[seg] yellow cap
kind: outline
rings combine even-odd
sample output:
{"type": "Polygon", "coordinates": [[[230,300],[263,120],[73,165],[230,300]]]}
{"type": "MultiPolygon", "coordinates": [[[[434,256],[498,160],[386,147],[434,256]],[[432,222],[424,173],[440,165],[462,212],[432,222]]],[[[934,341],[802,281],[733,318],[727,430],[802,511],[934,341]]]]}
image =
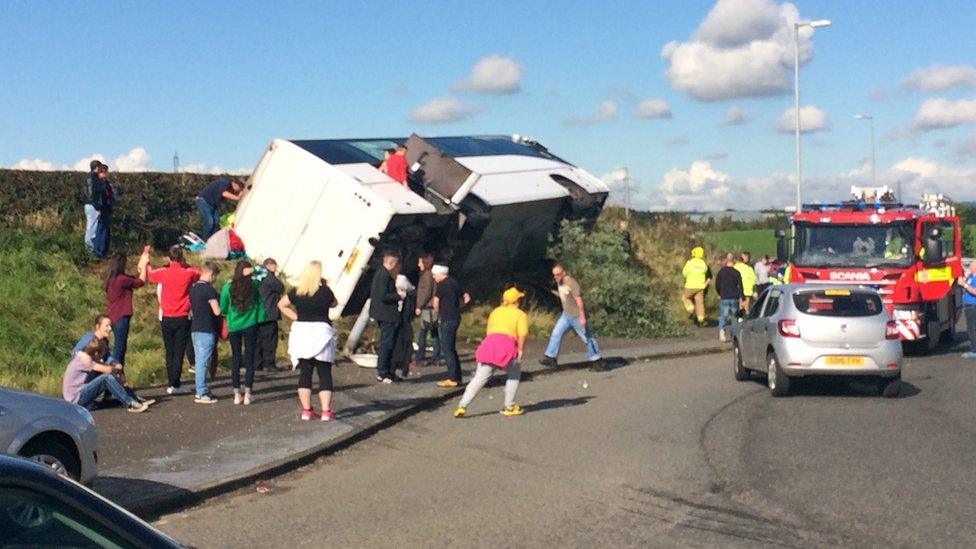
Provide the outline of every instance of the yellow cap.
{"type": "Polygon", "coordinates": [[[691,250],[691,257],[696,258],[703,258],[704,256],[704,250],[701,246],[697,246],[691,250]]]}
{"type": "Polygon", "coordinates": [[[502,298],[503,304],[514,304],[525,295],[516,288],[512,287],[504,291],[502,298]]]}

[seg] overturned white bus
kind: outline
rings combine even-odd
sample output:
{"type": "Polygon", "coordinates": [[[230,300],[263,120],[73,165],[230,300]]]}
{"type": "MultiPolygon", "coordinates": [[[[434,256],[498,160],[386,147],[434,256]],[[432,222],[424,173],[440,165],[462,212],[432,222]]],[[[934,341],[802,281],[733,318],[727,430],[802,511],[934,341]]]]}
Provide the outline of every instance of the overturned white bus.
{"type": "Polygon", "coordinates": [[[332,316],[359,313],[368,297],[369,286],[376,264],[374,252],[391,250],[401,255],[406,275],[415,272],[416,258],[427,251],[469,280],[533,274],[545,269],[548,237],[563,219],[596,220],[607,198],[608,188],[594,176],[552,154],[537,142],[517,136],[471,136],[422,138],[414,134],[408,139],[386,138],[272,141],[249,179],[233,223],[253,258],[274,257],[285,275],[295,276],[310,259],[322,261],[325,276],[340,302],[332,316]],[[378,170],[384,151],[400,143],[407,144],[408,183],[405,187],[378,170]]]}

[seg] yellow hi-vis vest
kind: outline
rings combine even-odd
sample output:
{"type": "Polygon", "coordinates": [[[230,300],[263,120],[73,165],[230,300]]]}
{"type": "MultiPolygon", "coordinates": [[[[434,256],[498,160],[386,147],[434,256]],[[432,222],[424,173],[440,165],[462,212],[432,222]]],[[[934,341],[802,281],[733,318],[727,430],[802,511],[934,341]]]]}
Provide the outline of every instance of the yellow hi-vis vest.
{"type": "Polygon", "coordinates": [[[704,260],[700,258],[691,258],[685,264],[683,268],[682,273],[685,279],[685,288],[693,290],[701,290],[706,288],[706,283],[708,270],[708,266],[704,260]]]}
{"type": "Polygon", "coordinates": [[[756,282],[756,277],[753,267],[741,262],[736,262],[733,267],[737,271],[739,272],[741,276],[744,296],[749,297],[753,296],[756,282]]]}

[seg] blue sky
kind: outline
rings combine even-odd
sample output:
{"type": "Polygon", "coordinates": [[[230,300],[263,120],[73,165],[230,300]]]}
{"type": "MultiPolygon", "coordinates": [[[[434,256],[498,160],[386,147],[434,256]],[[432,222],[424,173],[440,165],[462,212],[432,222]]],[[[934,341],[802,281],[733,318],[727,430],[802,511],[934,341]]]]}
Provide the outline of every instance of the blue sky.
{"type": "Polygon", "coordinates": [[[869,126],[852,118],[858,112],[876,116],[878,181],[901,181],[913,191],[945,190],[960,198],[976,199],[976,42],[976,7],[950,2],[721,0],[719,7],[712,2],[442,2],[237,2],[233,4],[185,2],[7,2],[0,25],[0,70],[6,76],[0,92],[0,165],[47,169],[73,165],[98,153],[120,169],[171,169],[173,153],[198,170],[251,168],[272,138],[315,138],[420,134],[519,133],[533,136],[598,177],[623,164],[636,181],[635,202],[646,207],[751,207],[790,204],[794,159],[792,134],[776,132],[776,121],[792,104],[792,42],[776,36],[797,10],[801,19],[830,18],[834,24],[802,42],[813,49],[801,65],[802,104],[815,106],[828,121],[826,130],[804,134],[804,170],[810,199],[842,199],[851,184],[868,184],[869,126]],[[791,60],[748,79],[745,85],[773,80],[757,91],[732,82],[741,71],[726,61],[750,64],[786,53],[791,60]],[[723,69],[702,71],[661,52],[672,40],[680,51],[704,48],[723,69]],[[670,118],[634,118],[633,111],[643,99],[664,101],[670,118]],[[480,60],[495,56],[501,72],[459,87],[480,60]],[[412,110],[440,98],[421,118],[449,119],[440,123],[410,122],[412,110]],[[731,107],[741,108],[749,123],[723,125],[731,107]],[[930,70],[915,80],[915,90],[902,87],[903,80],[917,68],[930,70]],[[746,42],[758,46],[756,57],[735,55],[746,42]],[[492,89],[492,78],[508,82],[499,89],[492,89]],[[669,71],[685,74],[680,83],[669,71]],[[788,75],[786,87],[774,82],[788,75]]]}

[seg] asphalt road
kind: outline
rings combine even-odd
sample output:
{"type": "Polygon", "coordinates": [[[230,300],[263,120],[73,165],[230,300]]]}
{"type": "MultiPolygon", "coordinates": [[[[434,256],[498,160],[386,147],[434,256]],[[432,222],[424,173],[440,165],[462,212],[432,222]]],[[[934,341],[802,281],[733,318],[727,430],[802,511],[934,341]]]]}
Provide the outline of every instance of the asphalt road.
{"type": "Polygon", "coordinates": [[[971,471],[976,448],[975,363],[950,355],[907,360],[901,399],[877,398],[872,387],[828,380],[804,383],[796,397],[771,399],[760,380],[735,383],[727,355],[633,364],[610,372],[569,371],[523,383],[520,398],[528,413],[518,418],[501,417],[501,387],[484,390],[462,421],[450,417],[454,403],[415,416],[341,453],[291,474],[159,519],[156,526],[189,544],[201,547],[343,547],[720,546],[976,546],[976,478],[971,471]]]}

